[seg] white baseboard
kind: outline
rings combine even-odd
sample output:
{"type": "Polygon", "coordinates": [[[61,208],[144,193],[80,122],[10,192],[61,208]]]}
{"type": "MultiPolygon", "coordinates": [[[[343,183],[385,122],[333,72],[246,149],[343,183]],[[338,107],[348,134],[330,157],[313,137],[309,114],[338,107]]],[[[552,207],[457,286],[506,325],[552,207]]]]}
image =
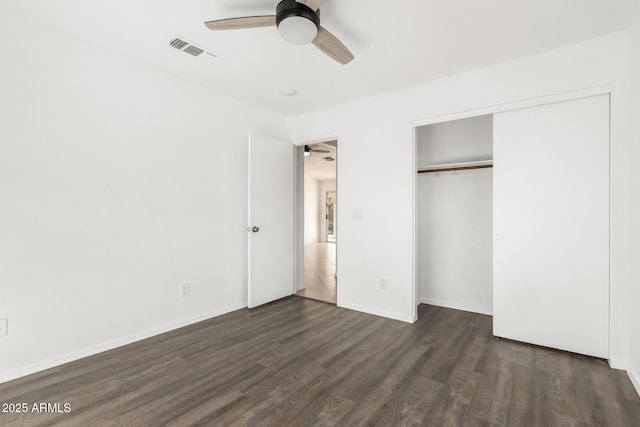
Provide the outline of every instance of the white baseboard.
{"type": "Polygon", "coordinates": [[[631,366],[628,366],[627,373],[639,396],[640,396],[640,376],[638,372],[631,366]]]}
{"type": "Polygon", "coordinates": [[[247,302],[237,304],[225,307],[205,313],[185,319],[160,326],[127,336],[85,348],[16,369],[5,372],[0,372],[0,384],[64,364],[123,346],[186,326],[216,317],[247,307],[247,302]]]}
{"type": "Polygon", "coordinates": [[[488,307],[482,307],[473,305],[463,304],[457,302],[441,300],[424,297],[418,300],[421,303],[447,308],[470,312],[487,315],[493,315],[492,308],[488,307]]]}
{"type": "Polygon", "coordinates": [[[339,307],[361,312],[378,316],[401,321],[409,323],[414,323],[413,316],[409,314],[409,315],[394,313],[362,306],[356,304],[346,303],[340,302],[338,305],[339,307]]]}
{"type": "Polygon", "coordinates": [[[613,359],[611,358],[607,360],[607,361],[609,365],[612,369],[628,371],[628,361],[620,359],[613,359]]]}

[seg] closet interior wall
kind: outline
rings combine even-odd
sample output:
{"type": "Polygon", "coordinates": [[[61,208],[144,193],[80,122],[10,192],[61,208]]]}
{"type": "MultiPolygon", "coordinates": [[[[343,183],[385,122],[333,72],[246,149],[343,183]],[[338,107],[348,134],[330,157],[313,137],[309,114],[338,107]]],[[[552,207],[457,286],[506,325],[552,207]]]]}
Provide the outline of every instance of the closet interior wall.
{"type": "MultiPolygon", "coordinates": [[[[492,315],[493,284],[492,269],[493,252],[492,227],[493,210],[492,183],[492,168],[483,168],[427,173],[418,173],[416,188],[417,214],[417,236],[416,243],[418,294],[419,302],[492,315]]],[[[417,172],[443,165],[460,164],[490,164],[493,156],[493,119],[492,114],[470,118],[416,127],[416,146],[417,172]]]]}

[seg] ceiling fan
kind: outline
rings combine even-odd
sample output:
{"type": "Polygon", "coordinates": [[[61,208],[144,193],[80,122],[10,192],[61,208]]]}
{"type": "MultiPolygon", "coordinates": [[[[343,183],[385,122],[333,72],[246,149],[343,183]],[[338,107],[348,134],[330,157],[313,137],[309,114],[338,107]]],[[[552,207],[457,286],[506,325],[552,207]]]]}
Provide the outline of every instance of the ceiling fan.
{"type": "Polygon", "coordinates": [[[205,22],[206,26],[212,30],[222,30],[243,29],[276,26],[284,39],[292,44],[301,45],[311,43],[334,60],[344,65],[354,59],[353,55],[345,45],[326,29],[320,25],[320,7],[324,0],[282,0],[277,6],[275,15],[239,17],[205,22]]]}
{"type": "Polygon", "coordinates": [[[330,151],[328,150],[321,150],[314,148],[310,147],[309,145],[305,145],[304,148],[304,156],[306,157],[311,155],[311,153],[330,153],[330,151]]]}

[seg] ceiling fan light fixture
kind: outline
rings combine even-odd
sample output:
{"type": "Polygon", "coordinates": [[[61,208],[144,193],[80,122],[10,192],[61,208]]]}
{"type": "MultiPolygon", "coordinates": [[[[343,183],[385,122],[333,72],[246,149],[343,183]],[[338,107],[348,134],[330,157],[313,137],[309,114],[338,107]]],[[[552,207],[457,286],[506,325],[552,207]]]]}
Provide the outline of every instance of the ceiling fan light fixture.
{"type": "Polygon", "coordinates": [[[282,0],[277,6],[275,15],[246,16],[242,17],[221,19],[205,22],[206,27],[214,31],[224,30],[247,29],[276,26],[284,39],[293,44],[303,45],[310,42],[319,50],[340,64],[345,65],[354,59],[354,55],[349,50],[341,41],[320,24],[321,16],[319,7],[323,4],[324,0],[282,0]]]}
{"type": "Polygon", "coordinates": [[[294,45],[304,45],[309,43],[317,37],[319,31],[320,21],[319,11],[314,11],[305,5],[293,0],[283,0],[277,5],[276,24],[280,33],[285,40],[294,45]]]}
{"type": "Polygon", "coordinates": [[[295,45],[304,45],[309,43],[315,39],[319,30],[313,22],[306,18],[298,16],[293,16],[282,21],[278,27],[278,29],[283,38],[288,42],[295,45]]]}
{"type": "Polygon", "coordinates": [[[311,156],[310,146],[306,145],[304,147],[304,156],[306,157],[311,156]]]}

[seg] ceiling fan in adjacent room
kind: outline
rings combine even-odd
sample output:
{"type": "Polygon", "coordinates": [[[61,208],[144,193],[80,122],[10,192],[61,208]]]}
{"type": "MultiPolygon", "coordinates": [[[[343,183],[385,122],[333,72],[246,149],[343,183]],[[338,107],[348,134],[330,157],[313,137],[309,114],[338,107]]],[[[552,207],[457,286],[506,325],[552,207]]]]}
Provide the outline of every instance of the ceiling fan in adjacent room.
{"type": "Polygon", "coordinates": [[[330,153],[330,151],[328,150],[320,150],[314,147],[310,147],[309,145],[305,145],[304,148],[304,156],[306,157],[311,155],[311,153],[330,153]]]}
{"type": "Polygon", "coordinates": [[[324,0],[282,0],[277,6],[275,15],[239,17],[205,22],[206,26],[212,30],[222,30],[243,29],[276,26],[283,38],[292,44],[301,45],[311,43],[331,58],[344,65],[354,59],[353,55],[345,45],[326,29],[320,25],[320,7],[324,0]]]}

